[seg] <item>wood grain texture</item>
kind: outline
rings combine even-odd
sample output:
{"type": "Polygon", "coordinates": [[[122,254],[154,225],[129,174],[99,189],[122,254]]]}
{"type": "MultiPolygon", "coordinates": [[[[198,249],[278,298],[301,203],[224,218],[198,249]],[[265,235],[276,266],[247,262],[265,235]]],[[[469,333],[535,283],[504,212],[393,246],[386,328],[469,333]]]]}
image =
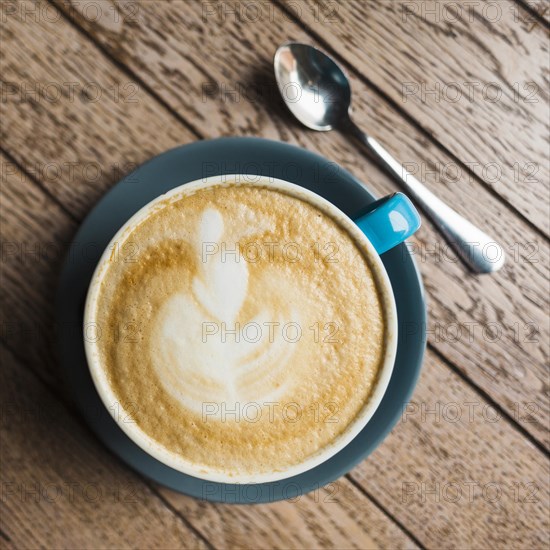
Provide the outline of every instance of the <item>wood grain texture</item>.
{"type": "MultiPolygon", "coordinates": [[[[350,477],[358,482],[410,530],[424,547],[443,548],[542,548],[549,543],[548,494],[548,464],[545,456],[526,441],[477,394],[467,387],[432,354],[428,353],[424,370],[413,401],[403,412],[403,421],[373,455],[353,470],[350,477]]],[[[210,526],[229,522],[234,512],[233,508],[214,506],[202,511],[201,523],[210,526]]],[[[301,503],[271,505],[270,511],[277,513],[276,525],[292,525],[292,518],[301,503]]],[[[173,493],[167,497],[187,518],[193,511],[191,499],[173,493]]],[[[324,528],[332,522],[343,524],[330,508],[331,516],[322,521],[324,528]]],[[[245,534],[231,531],[232,543],[238,546],[245,534]]],[[[310,525],[316,530],[320,528],[315,522],[310,525]]],[[[218,539],[209,537],[216,545],[218,539]]]]}
{"type": "Polygon", "coordinates": [[[528,33],[539,27],[550,29],[550,4],[545,0],[518,0],[520,10],[517,16],[520,21],[526,25],[528,33]]]}
{"type": "MultiPolygon", "coordinates": [[[[169,112],[152,99],[147,92],[102,55],[65,21],[53,6],[40,2],[36,12],[50,15],[34,17],[22,8],[6,18],[6,24],[2,26],[3,44],[10,44],[0,62],[6,100],[1,103],[3,123],[0,128],[0,137],[12,154],[30,173],[39,177],[47,188],[74,217],[81,219],[110,186],[138,164],[168,148],[197,139],[184,125],[175,122],[169,112]],[[24,144],[24,150],[15,144],[24,144]]],[[[28,6],[33,4],[23,2],[17,5],[28,6]]]]}
{"type": "MultiPolygon", "coordinates": [[[[67,95],[53,102],[23,100],[15,93],[2,105],[4,144],[9,154],[37,177],[38,183],[21,174],[9,159],[1,158],[2,192],[1,217],[3,241],[16,244],[3,259],[2,310],[10,312],[11,327],[32,327],[30,335],[4,333],[5,342],[17,352],[18,360],[6,351],[5,385],[15,410],[26,409],[25,394],[45,412],[53,410],[60,426],[50,434],[31,406],[31,418],[9,423],[2,435],[9,444],[9,470],[2,455],[2,482],[9,475],[18,483],[53,482],[50,491],[70,478],[82,485],[90,480],[108,492],[118,485],[126,498],[126,480],[137,490],[139,502],[124,507],[122,524],[111,521],[120,503],[102,502],[89,527],[82,525],[92,511],[85,497],[78,502],[32,503],[11,495],[0,529],[18,546],[62,546],[62,534],[44,532],[55,519],[78,543],[89,544],[95,526],[104,545],[123,546],[124,533],[135,525],[137,534],[127,545],[143,546],[150,540],[144,530],[166,526],[165,546],[177,545],[187,527],[158,501],[157,492],[182,514],[194,530],[216,547],[415,547],[413,541],[362,493],[369,493],[423,545],[437,547],[496,547],[541,548],[548,545],[548,461],[507,419],[498,419],[486,399],[450,370],[438,354],[443,354],[494,398],[526,431],[547,442],[546,402],[547,282],[548,250],[533,231],[475,181],[467,183],[458,209],[488,226],[508,244],[535,242],[539,250],[518,249],[518,258],[494,278],[472,277],[445,255],[427,255],[421,265],[430,299],[431,346],[418,389],[400,424],[377,451],[350,474],[353,481],[340,480],[332,503],[325,489],[296,501],[249,507],[208,504],[155,487],[153,491],[106,453],[23,367],[23,361],[57,392],[61,382],[50,350],[51,332],[33,336],[32,322],[43,328],[52,324],[50,301],[58,266],[55,248],[50,259],[33,256],[36,245],[65,242],[73,233],[78,220],[117,178],[127,159],[140,161],[179,142],[196,139],[192,127],[205,137],[242,132],[299,143],[345,165],[379,194],[393,189],[387,179],[340,136],[311,134],[294,125],[274,97],[263,94],[231,101],[231,91],[242,82],[245,94],[271,81],[269,61],[276,44],[288,38],[311,40],[278,11],[278,20],[239,23],[202,18],[203,3],[147,3],[131,21],[103,18],[90,24],[73,14],[122,65],[113,63],[64,20],[8,18],[2,32],[8,47],[2,60],[2,74],[6,81],[30,86],[52,82],[94,82],[106,91],[99,101],[72,100],[67,95]],[[139,84],[139,104],[113,99],[109,88],[137,82],[123,70],[126,65],[161,97],[162,105],[139,84]],[[455,341],[447,331],[453,323],[499,324],[505,334],[492,342],[478,332],[455,341]],[[537,343],[514,337],[514,324],[531,321],[538,325],[537,343]],[[76,162],[75,170],[47,171],[50,162],[62,167],[65,162],[76,162]],[[90,162],[97,162],[100,176],[86,170],[90,162]],[[42,519],[36,535],[32,535],[33,517],[42,519]],[[532,417],[526,403],[541,405],[532,417]],[[229,47],[236,51],[230,64],[227,55],[229,47]],[[67,467],[63,455],[73,459],[67,467]],[[41,463],[44,446],[47,460],[41,463]]],[[[429,163],[451,160],[360,81],[353,80],[354,90],[360,90],[358,108],[400,159],[429,163]]],[[[428,224],[416,240],[418,258],[442,241],[428,224]]],[[[442,181],[432,185],[449,202],[456,200],[456,189],[442,181]]]]}
{"type": "Polygon", "coordinates": [[[22,350],[25,358],[37,365],[50,365],[52,369],[40,368],[39,373],[47,382],[57,383],[59,376],[55,346],[53,299],[61,265],[76,227],[75,221],[32,180],[20,171],[14,162],[0,154],[1,200],[0,207],[0,228],[2,235],[2,261],[1,265],[2,287],[0,291],[0,311],[12,313],[3,320],[1,338],[11,349],[22,350]]]}
{"type": "Polygon", "coordinates": [[[549,494],[550,472],[547,457],[517,433],[511,425],[477,393],[463,383],[459,377],[445,368],[433,354],[428,352],[420,381],[410,404],[404,408],[401,422],[381,446],[364,462],[351,472],[352,477],[363,485],[406,526],[414,527],[414,533],[422,545],[428,548],[546,548],[550,541],[549,494]]]}
{"type": "Polygon", "coordinates": [[[16,548],[89,548],[112,547],[121,548],[152,547],[175,548],[208,548],[206,544],[154,495],[138,477],[111,456],[89,433],[13,355],[2,345],[0,352],[2,361],[0,388],[2,405],[1,440],[2,486],[2,513],[0,517],[0,528],[16,548]]]}
{"type": "MultiPolygon", "coordinates": [[[[120,4],[122,14],[137,5],[138,11],[114,29],[104,22],[90,21],[78,12],[78,3],[68,13],[113,55],[158,93],[162,100],[205,137],[233,134],[260,135],[299,144],[322,154],[349,169],[379,194],[394,191],[394,184],[339,134],[320,134],[305,131],[290,119],[275,92],[270,59],[277,46],[289,38],[306,41],[311,39],[275,7],[255,19],[205,11],[204,2],[120,4]],[[269,22],[270,33],[263,32],[269,22]]],[[[437,232],[427,223],[419,233],[414,251],[426,277],[425,282],[430,298],[430,342],[508,411],[533,403],[537,410],[536,421],[525,427],[548,447],[550,443],[546,426],[549,413],[546,342],[550,336],[545,311],[549,307],[546,289],[548,277],[548,243],[536,232],[504,208],[503,204],[474,179],[463,180],[458,198],[455,186],[443,177],[431,187],[460,212],[498,238],[505,245],[509,262],[503,271],[491,277],[475,277],[466,272],[437,232]]],[[[357,79],[353,79],[357,117],[368,127],[377,128],[377,135],[399,159],[417,168],[422,180],[422,171],[445,169],[451,179],[458,165],[357,79]]],[[[236,5],[246,10],[247,2],[236,5]]]]}
{"type": "Polygon", "coordinates": [[[216,548],[355,548],[364,550],[374,548],[418,548],[409,538],[377,508],[346,478],[341,478],[336,482],[295,499],[268,504],[235,506],[230,504],[203,504],[198,506],[196,500],[165,489],[162,493],[171,504],[198,527],[216,548]]]}
{"type": "Polygon", "coordinates": [[[548,81],[550,72],[548,64],[549,44],[547,28],[527,22],[528,14],[514,1],[463,3],[419,0],[366,2],[354,0],[339,3],[326,0],[308,0],[299,3],[282,0],[310,28],[321,36],[345,59],[417,121],[462,162],[469,163],[476,175],[548,235],[550,220],[548,215],[550,168],[548,163],[549,107],[548,81]]]}

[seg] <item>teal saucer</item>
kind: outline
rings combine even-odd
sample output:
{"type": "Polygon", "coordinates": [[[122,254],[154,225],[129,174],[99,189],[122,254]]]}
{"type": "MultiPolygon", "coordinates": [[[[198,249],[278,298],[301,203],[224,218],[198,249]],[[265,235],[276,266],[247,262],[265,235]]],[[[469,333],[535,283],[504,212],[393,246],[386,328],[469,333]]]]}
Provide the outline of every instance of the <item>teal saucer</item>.
{"type": "Polygon", "coordinates": [[[257,138],[221,138],[177,147],[150,160],[114,186],[88,215],[74,238],[60,280],[56,303],[60,360],[70,392],[91,428],[109,449],[138,472],[172,489],[204,500],[249,504],[291,499],[334,481],[367,457],[383,440],[399,420],[404,406],[410,399],[420,372],[425,347],[426,309],[420,274],[406,246],[402,244],[381,256],[393,286],[398,315],[399,331],[396,363],[388,389],[376,413],[357,437],[340,452],[322,464],[300,475],[277,482],[252,485],[238,485],[209,482],[180,473],[152,458],[128,438],[105,409],[94,387],[86,362],[82,334],[83,307],[89,283],[101,254],[117,230],[140,208],[158,196],[179,185],[205,177],[222,174],[244,174],[269,176],[286,180],[310,189],[333,203],[352,218],[375,199],[353,176],[335,163],[303,149],[283,143],[257,138]]]}

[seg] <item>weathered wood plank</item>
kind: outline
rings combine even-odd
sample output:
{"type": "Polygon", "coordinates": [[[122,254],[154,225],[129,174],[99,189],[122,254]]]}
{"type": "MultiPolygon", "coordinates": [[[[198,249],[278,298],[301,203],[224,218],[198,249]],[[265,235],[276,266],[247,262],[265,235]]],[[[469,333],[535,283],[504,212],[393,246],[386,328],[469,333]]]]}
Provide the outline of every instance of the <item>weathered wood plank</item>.
{"type": "Polygon", "coordinates": [[[3,81],[2,121],[0,137],[13,156],[32,174],[38,177],[52,194],[78,218],[82,218],[111,185],[138,164],[170,147],[195,140],[196,136],[180,124],[143,89],[108,60],[63,19],[54,7],[41,2],[32,10],[33,2],[20,2],[15,12],[4,15],[6,23],[2,25],[2,43],[8,45],[0,62],[3,81]]]}
{"type": "MultiPolygon", "coordinates": [[[[393,523],[388,521],[386,516],[367,499],[344,477],[336,482],[295,499],[268,504],[235,506],[230,504],[203,504],[198,506],[195,500],[162,488],[162,492],[172,505],[199,527],[216,548],[354,548],[361,549],[418,547],[393,523]]],[[[248,495],[254,495],[253,490],[247,490],[248,495]]],[[[233,497],[228,495],[228,501],[233,497]]]]}
{"type": "Polygon", "coordinates": [[[2,250],[0,304],[1,311],[10,313],[3,318],[1,338],[11,349],[22,350],[25,358],[37,365],[51,365],[51,369],[40,368],[39,373],[49,383],[57,383],[59,375],[55,353],[55,339],[53,303],[60,267],[76,228],[74,220],[9,159],[0,153],[0,176],[1,180],[0,225],[2,236],[2,250]]]}
{"type": "MultiPolygon", "coordinates": [[[[550,228],[548,215],[550,168],[548,162],[548,142],[550,111],[548,102],[549,54],[548,31],[543,25],[534,25],[531,16],[515,1],[458,3],[443,1],[408,0],[369,2],[354,0],[339,3],[329,0],[308,0],[301,2],[281,0],[294,14],[409,114],[464,163],[469,163],[475,174],[547,234],[550,228]]],[[[358,120],[366,125],[367,120],[358,113],[358,120]]],[[[462,178],[456,184],[462,186],[462,178]]]]}
{"type": "Polygon", "coordinates": [[[142,480],[110,456],[33,375],[2,345],[1,350],[0,388],[2,407],[0,436],[1,444],[2,513],[0,517],[0,528],[17,548],[88,548],[111,547],[122,548],[151,547],[176,548],[204,548],[208,547],[162,501],[149,490],[142,480]]]}
{"type": "MultiPolygon", "coordinates": [[[[463,383],[461,379],[443,366],[432,353],[428,353],[419,384],[411,403],[403,409],[402,421],[374,454],[354,470],[351,476],[364,486],[406,526],[414,526],[414,532],[421,544],[429,548],[546,548],[550,541],[550,519],[548,515],[550,480],[550,467],[546,456],[518,434],[509,423],[478,394],[463,383]]],[[[522,409],[518,413],[526,422],[529,411],[522,409]]]]}
{"type": "MultiPolygon", "coordinates": [[[[547,308],[548,245],[536,232],[504,208],[501,202],[472,178],[460,179],[460,194],[452,180],[460,167],[355,77],[352,85],[357,92],[355,109],[396,157],[416,168],[421,179],[426,179],[426,171],[436,170],[438,179],[429,183],[443,199],[502,242],[508,253],[508,264],[502,272],[490,277],[475,277],[465,271],[437,232],[427,223],[418,235],[414,251],[422,266],[430,300],[430,342],[511,413],[517,407],[534,401],[537,410],[536,421],[526,428],[546,445],[550,445],[546,425],[549,410],[546,367],[548,356],[544,343],[549,338],[545,312],[547,308]]],[[[122,63],[130,68],[168,104],[209,138],[224,134],[254,134],[297,143],[316,151],[348,168],[380,194],[394,190],[393,184],[340,135],[308,132],[294,124],[287,115],[274,91],[271,57],[277,46],[290,38],[306,41],[312,40],[275,7],[254,19],[245,17],[246,3],[236,4],[239,15],[209,15],[210,5],[193,2],[130,4],[121,3],[120,22],[115,29],[102,19],[91,21],[78,11],[78,2],[68,13],[122,63]],[[129,15],[130,5],[139,8],[129,15]],[[268,21],[270,33],[264,32],[268,21]]]]}
{"type": "MultiPolygon", "coordinates": [[[[266,548],[269,542],[269,547],[282,548],[417,548],[415,544],[391,521],[345,478],[341,478],[335,482],[297,498],[269,504],[245,506],[236,506],[229,504],[218,504],[197,506],[193,499],[162,488],[162,493],[174,507],[201,529],[216,548],[266,548]]],[[[248,490],[246,494],[254,496],[254,490],[248,490]]]]}

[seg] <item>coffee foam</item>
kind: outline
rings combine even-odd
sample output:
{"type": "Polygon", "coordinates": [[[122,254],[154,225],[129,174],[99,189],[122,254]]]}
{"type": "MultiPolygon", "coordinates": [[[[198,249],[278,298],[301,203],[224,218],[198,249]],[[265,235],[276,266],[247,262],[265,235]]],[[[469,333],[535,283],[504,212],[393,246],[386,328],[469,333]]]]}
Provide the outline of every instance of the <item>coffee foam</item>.
{"type": "Polygon", "coordinates": [[[95,315],[103,334],[97,345],[105,373],[120,403],[141,429],[164,448],[209,471],[255,474],[282,469],[301,462],[333,442],[350,425],[369,399],[384,357],[385,325],[379,290],[365,255],[339,223],[306,202],[280,191],[244,185],[208,187],[189,196],[177,196],[156,206],[152,214],[125,235],[120,250],[130,243],[139,253],[128,263],[122,257],[110,262],[102,281],[95,315]],[[251,258],[245,251],[265,251],[251,258]],[[301,338],[295,339],[296,326],[301,330],[301,338]]]}

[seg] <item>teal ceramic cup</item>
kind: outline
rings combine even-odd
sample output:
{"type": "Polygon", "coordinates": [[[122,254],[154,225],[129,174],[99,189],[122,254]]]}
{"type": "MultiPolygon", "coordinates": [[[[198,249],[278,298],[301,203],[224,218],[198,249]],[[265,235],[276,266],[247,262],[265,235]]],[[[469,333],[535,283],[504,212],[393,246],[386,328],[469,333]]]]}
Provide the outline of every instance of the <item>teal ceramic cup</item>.
{"type": "Polygon", "coordinates": [[[89,287],[84,314],[84,334],[87,326],[97,326],[96,316],[99,293],[104,276],[111,260],[113,246],[124,240],[124,235],[133,229],[153,212],[160,202],[184,197],[204,188],[227,185],[248,185],[278,190],[313,205],[320,212],[336,221],[349,235],[367,260],[378,290],[386,324],[383,359],[375,386],[367,402],[357,416],[335,440],[302,462],[291,467],[258,474],[237,475],[218,470],[209,470],[166,448],[142,430],[137,423],[123,421],[131,415],[118,401],[108,376],[102,365],[97,340],[84,338],[84,346],[92,380],[101,399],[115,421],[131,440],[151,456],[177,471],[203,480],[224,483],[267,483],[293,477],[311,469],[326,461],[340,451],[358,435],[376,411],[387,389],[394,366],[397,347],[398,329],[396,305],[391,284],[380,255],[402,242],[420,227],[420,218],[413,205],[403,194],[397,193],[383,198],[371,204],[353,220],[333,204],[315,193],[295,184],[269,177],[233,174],[200,179],[175,188],[151,201],[128,220],[111,240],[97,266],[89,287]]]}

